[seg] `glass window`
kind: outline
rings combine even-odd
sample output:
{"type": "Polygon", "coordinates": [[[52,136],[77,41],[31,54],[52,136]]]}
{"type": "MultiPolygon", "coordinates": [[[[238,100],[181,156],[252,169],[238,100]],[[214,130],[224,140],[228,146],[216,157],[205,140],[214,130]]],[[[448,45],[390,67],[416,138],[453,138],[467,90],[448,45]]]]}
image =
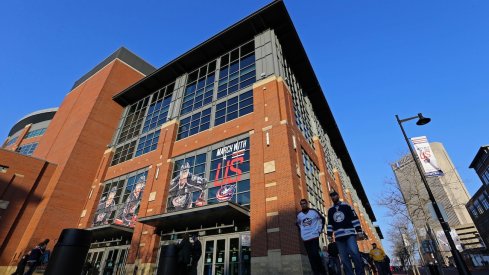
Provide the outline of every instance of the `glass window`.
{"type": "Polygon", "coordinates": [[[313,134],[311,124],[311,117],[314,116],[308,112],[313,109],[306,95],[304,95],[301,84],[297,80],[292,70],[288,64],[287,60],[283,58],[282,52],[279,44],[277,44],[277,55],[280,65],[283,69],[283,76],[285,81],[291,92],[294,105],[294,113],[297,126],[301,131],[306,139],[312,147],[314,147],[312,139],[313,134]]]}
{"type": "Polygon", "coordinates": [[[484,171],[482,173],[481,177],[484,184],[489,185],[489,164],[484,171]]]}
{"type": "Polygon", "coordinates": [[[112,160],[111,165],[115,165],[141,155],[147,153],[156,149],[160,131],[159,127],[169,119],[171,111],[171,107],[174,101],[173,97],[174,83],[171,83],[160,89],[148,96],[127,107],[125,113],[121,119],[121,125],[118,131],[118,136],[115,142],[116,151],[112,160]],[[137,143],[137,149],[135,148],[137,143]]]}
{"type": "Polygon", "coordinates": [[[18,140],[18,136],[15,137],[11,139],[7,142],[6,146],[9,146],[13,144],[18,140]]]}
{"type": "Polygon", "coordinates": [[[479,200],[482,205],[483,206],[485,210],[489,210],[489,204],[487,200],[487,199],[484,194],[482,194],[479,196],[479,200]]]}
{"type": "Polygon", "coordinates": [[[174,84],[171,84],[152,95],[151,100],[146,117],[144,123],[142,133],[145,133],[160,126],[168,120],[168,114],[170,109],[170,105],[172,101],[172,97],[174,88],[174,84]]]}
{"type": "Polygon", "coordinates": [[[478,214],[483,214],[484,212],[484,210],[478,200],[474,200],[474,206],[477,210],[480,213],[478,214]]]}
{"type": "Polygon", "coordinates": [[[229,99],[216,105],[216,111],[215,115],[214,126],[216,126],[239,117],[247,114],[253,112],[253,91],[251,90],[241,94],[238,96],[229,99]]]}
{"type": "Polygon", "coordinates": [[[213,100],[214,86],[215,74],[216,62],[215,60],[210,63],[200,68],[189,74],[184,94],[180,115],[183,115],[198,109],[212,102],[213,100]]]}
{"type": "Polygon", "coordinates": [[[177,140],[185,138],[189,136],[193,135],[210,128],[210,122],[211,108],[209,108],[202,111],[203,112],[194,113],[180,120],[179,131],[178,129],[177,140]]]}
{"type": "Polygon", "coordinates": [[[473,216],[476,218],[478,217],[478,213],[474,206],[472,204],[469,208],[473,216]]]}
{"type": "Polygon", "coordinates": [[[251,41],[235,50],[221,57],[221,63],[218,86],[217,99],[222,98],[228,95],[236,92],[253,84],[256,80],[255,62],[254,45],[254,41],[251,41]]]}
{"type": "Polygon", "coordinates": [[[140,138],[139,141],[135,155],[136,157],[147,153],[156,149],[159,137],[160,132],[159,130],[148,134],[147,135],[140,138]]]}
{"type": "Polygon", "coordinates": [[[324,217],[325,215],[323,195],[321,184],[319,178],[319,170],[309,157],[303,149],[302,154],[303,164],[305,175],[308,197],[310,203],[312,207],[317,209],[324,217]]]}
{"type": "Polygon", "coordinates": [[[34,143],[25,144],[23,145],[18,147],[16,151],[23,155],[27,155],[28,156],[32,155],[34,151],[37,147],[38,146],[38,142],[36,142],[34,143]]]}
{"type": "Polygon", "coordinates": [[[43,129],[32,130],[34,131],[29,131],[26,135],[24,139],[32,138],[33,137],[40,136],[44,134],[47,128],[41,128],[43,129]]]}

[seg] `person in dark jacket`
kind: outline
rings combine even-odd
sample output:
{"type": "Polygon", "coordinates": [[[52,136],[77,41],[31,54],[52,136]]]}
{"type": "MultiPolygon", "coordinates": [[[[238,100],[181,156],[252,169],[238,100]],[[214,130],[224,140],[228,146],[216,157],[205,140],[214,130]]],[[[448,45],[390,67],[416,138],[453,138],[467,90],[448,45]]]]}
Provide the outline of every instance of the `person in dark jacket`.
{"type": "Polygon", "coordinates": [[[328,269],[328,274],[331,275],[340,275],[341,273],[341,266],[340,262],[338,249],[336,243],[334,242],[330,242],[327,248],[329,256],[328,269]]]}
{"type": "Polygon", "coordinates": [[[192,255],[191,266],[190,266],[188,274],[191,275],[197,275],[197,269],[198,263],[201,257],[202,253],[202,245],[197,235],[193,235],[192,238],[193,242],[192,249],[192,255]]]}
{"type": "Polygon", "coordinates": [[[364,275],[364,264],[358,248],[357,239],[361,239],[365,238],[364,234],[361,228],[360,222],[355,212],[351,206],[346,203],[340,201],[338,193],[333,190],[330,194],[334,205],[328,210],[328,230],[327,228],[328,239],[332,239],[333,233],[334,235],[336,244],[340,255],[344,270],[346,275],[353,275],[353,269],[350,257],[352,258],[355,265],[355,271],[356,275],[364,275]]]}
{"type": "Polygon", "coordinates": [[[192,245],[190,242],[188,232],[183,235],[182,241],[178,244],[177,248],[178,252],[177,251],[177,256],[178,274],[181,275],[187,275],[191,264],[192,249],[192,245]]]}
{"type": "Polygon", "coordinates": [[[41,263],[41,259],[46,250],[47,245],[50,239],[46,239],[31,250],[29,257],[27,261],[27,265],[29,266],[29,270],[24,274],[27,275],[32,275],[35,270],[40,263],[41,263]]]}

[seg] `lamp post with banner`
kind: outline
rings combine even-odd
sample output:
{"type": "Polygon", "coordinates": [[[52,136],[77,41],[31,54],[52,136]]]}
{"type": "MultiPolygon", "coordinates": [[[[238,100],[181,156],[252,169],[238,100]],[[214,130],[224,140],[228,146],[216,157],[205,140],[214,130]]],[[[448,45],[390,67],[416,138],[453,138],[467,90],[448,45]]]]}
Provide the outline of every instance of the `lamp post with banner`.
{"type": "Polygon", "coordinates": [[[460,275],[467,275],[471,274],[467,266],[460,253],[456,248],[455,244],[450,234],[451,230],[448,224],[443,217],[439,207],[429,186],[425,175],[412,147],[410,142],[402,125],[402,123],[415,119],[419,120],[415,123],[419,126],[429,123],[432,119],[424,117],[421,113],[417,113],[419,115],[403,119],[400,119],[398,115],[395,115],[397,121],[400,127],[413,159],[417,169],[420,174],[422,181],[426,189],[431,203],[435,212],[437,218],[444,232],[450,247],[451,252],[453,256],[457,269],[460,275]]]}

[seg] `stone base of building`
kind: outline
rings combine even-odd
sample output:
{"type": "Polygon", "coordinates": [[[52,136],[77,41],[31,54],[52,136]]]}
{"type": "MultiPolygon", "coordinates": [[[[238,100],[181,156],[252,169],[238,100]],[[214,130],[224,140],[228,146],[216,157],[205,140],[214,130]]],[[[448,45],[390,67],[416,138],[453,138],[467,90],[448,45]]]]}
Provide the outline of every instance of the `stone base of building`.
{"type": "Polygon", "coordinates": [[[126,264],[126,274],[146,275],[154,274],[156,269],[156,264],[152,263],[139,263],[135,264],[126,264]],[[134,271],[137,269],[137,272],[134,271]]]}
{"type": "Polygon", "coordinates": [[[308,259],[306,255],[299,254],[287,255],[282,255],[280,249],[276,250],[268,250],[268,256],[264,257],[251,257],[251,274],[256,275],[262,275],[276,274],[287,275],[308,274],[312,274],[312,272],[308,259]]]}

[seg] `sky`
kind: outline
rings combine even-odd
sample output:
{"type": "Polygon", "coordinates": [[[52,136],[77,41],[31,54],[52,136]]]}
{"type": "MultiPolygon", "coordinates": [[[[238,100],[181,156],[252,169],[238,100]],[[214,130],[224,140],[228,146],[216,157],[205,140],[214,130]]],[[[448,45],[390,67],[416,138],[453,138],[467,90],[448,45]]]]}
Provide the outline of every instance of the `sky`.
{"type": "MultiPolygon", "coordinates": [[[[487,126],[489,97],[489,1],[390,0],[362,1],[345,0],[299,1],[287,0],[286,5],[324,92],[383,232],[388,230],[386,211],[375,204],[382,192],[385,181],[394,177],[389,165],[408,151],[395,118],[396,113],[403,119],[421,112],[433,121],[421,128],[413,122],[404,123],[409,137],[426,135],[429,140],[443,143],[471,195],[480,187],[481,183],[474,170],[468,168],[480,146],[489,144],[489,130],[487,126]]],[[[45,1],[1,1],[0,6],[0,92],[2,96],[0,114],[0,139],[4,140],[12,126],[25,115],[36,110],[59,106],[75,81],[120,47],[124,46],[154,66],[160,67],[270,2],[263,0],[205,1],[84,1],[45,1]]]]}

